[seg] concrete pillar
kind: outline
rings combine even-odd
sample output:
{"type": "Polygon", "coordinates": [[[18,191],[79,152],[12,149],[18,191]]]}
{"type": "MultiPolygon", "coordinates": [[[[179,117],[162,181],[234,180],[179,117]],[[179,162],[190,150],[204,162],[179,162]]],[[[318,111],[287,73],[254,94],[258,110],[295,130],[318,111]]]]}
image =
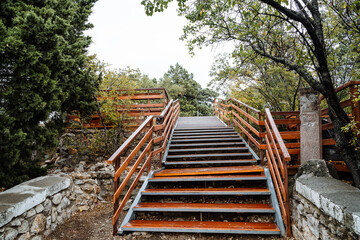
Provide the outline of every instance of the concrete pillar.
{"type": "Polygon", "coordinates": [[[304,88],[300,90],[300,118],[301,122],[300,131],[301,144],[300,148],[301,164],[311,159],[322,159],[322,135],[321,124],[320,105],[320,101],[317,95],[317,92],[310,88],[304,88]]]}

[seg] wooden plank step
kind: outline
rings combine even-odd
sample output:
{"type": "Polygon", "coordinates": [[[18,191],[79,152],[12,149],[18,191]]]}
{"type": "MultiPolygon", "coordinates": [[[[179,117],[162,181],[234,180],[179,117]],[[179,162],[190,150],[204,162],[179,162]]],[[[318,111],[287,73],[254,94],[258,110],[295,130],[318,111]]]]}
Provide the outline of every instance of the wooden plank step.
{"type": "Polygon", "coordinates": [[[169,196],[178,195],[270,195],[270,191],[266,188],[173,188],[169,189],[147,189],[141,192],[142,195],[171,195],[169,196]]]}
{"type": "Polygon", "coordinates": [[[239,140],[237,141],[242,141],[242,139],[239,135],[239,137],[233,138],[218,138],[202,139],[191,139],[177,140],[173,140],[172,138],[171,143],[184,142],[217,142],[226,141],[224,140],[229,141],[234,141],[239,140]]]}
{"type": "Polygon", "coordinates": [[[265,170],[261,167],[256,165],[251,165],[253,166],[238,166],[220,167],[198,168],[173,169],[165,169],[154,174],[154,176],[158,177],[163,176],[175,176],[196,175],[225,174],[246,173],[253,173],[262,172],[265,170]]]}
{"type": "Polygon", "coordinates": [[[173,136],[179,137],[180,136],[185,136],[202,135],[214,135],[231,134],[238,134],[234,131],[227,131],[223,132],[205,132],[193,133],[195,132],[187,133],[176,133],[174,132],[173,136]]]}
{"type": "Polygon", "coordinates": [[[229,147],[225,148],[201,148],[183,149],[169,149],[169,153],[186,152],[196,152],[207,151],[205,152],[214,151],[236,151],[236,150],[240,151],[249,150],[249,148],[247,147],[229,147]]]}
{"type": "Polygon", "coordinates": [[[168,155],[167,158],[168,159],[187,158],[200,158],[217,157],[252,157],[252,154],[250,153],[219,153],[215,154],[196,154],[178,155],[168,155]]]}
{"type": "Polygon", "coordinates": [[[221,203],[164,203],[148,202],[140,203],[133,208],[134,211],[155,211],[178,212],[221,212],[254,213],[274,213],[275,209],[271,205],[267,204],[237,204],[229,203],[225,204],[221,203]]]}
{"type": "Polygon", "coordinates": [[[175,128],[174,132],[198,132],[215,131],[225,131],[230,130],[234,131],[234,129],[230,127],[216,127],[208,128],[210,127],[205,127],[203,128],[175,128]]]}
{"type": "Polygon", "coordinates": [[[216,222],[204,221],[200,222],[196,221],[163,221],[141,220],[132,220],[121,227],[123,231],[137,231],[160,232],[183,232],[206,233],[217,233],[240,234],[264,234],[279,235],[280,231],[275,223],[249,222],[216,222]]]}
{"type": "Polygon", "coordinates": [[[212,138],[233,138],[239,135],[236,133],[233,134],[229,134],[215,135],[207,135],[203,136],[201,135],[197,135],[193,134],[193,136],[182,136],[176,137],[178,136],[172,137],[172,140],[189,139],[195,139],[212,138]]]}
{"type": "Polygon", "coordinates": [[[259,174],[247,175],[217,175],[197,176],[190,176],[162,177],[153,177],[149,179],[149,182],[174,182],[205,181],[233,181],[262,180],[267,180],[267,179],[264,173],[257,173],[259,174]]]}
{"type": "Polygon", "coordinates": [[[239,164],[250,163],[257,163],[257,160],[253,159],[243,159],[241,160],[209,160],[191,161],[166,161],[165,160],[164,165],[188,165],[205,164],[226,164],[235,163],[239,164]]]}
{"type": "Polygon", "coordinates": [[[245,146],[245,143],[242,141],[238,141],[240,142],[235,142],[217,143],[203,143],[185,144],[177,144],[171,145],[170,143],[170,150],[171,148],[172,147],[194,147],[192,146],[204,147],[225,146],[245,146]]]}

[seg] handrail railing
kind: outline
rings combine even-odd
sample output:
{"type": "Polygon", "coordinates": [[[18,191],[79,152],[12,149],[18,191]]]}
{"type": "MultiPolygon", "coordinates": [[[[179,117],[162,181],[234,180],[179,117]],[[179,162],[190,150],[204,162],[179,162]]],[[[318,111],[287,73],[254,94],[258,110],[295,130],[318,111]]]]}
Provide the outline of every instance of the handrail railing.
{"type": "MultiPolygon", "coordinates": [[[[160,115],[164,108],[166,107],[170,100],[165,88],[143,88],[139,89],[127,89],[105,90],[101,90],[96,98],[99,103],[106,100],[110,100],[114,101],[114,108],[119,115],[120,119],[123,114],[124,118],[121,122],[126,124],[127,128],[136,128],[144,121],[146,117],[154,115],[160,115]]],[[[83,124],[83,127],[90,128],[109,128],[117,126],[110,122],[105,124],[100,120],[105,116],[99,112],[91,116],[93,118],[87,123],[83,124]]],[[[80,117],[75,113],[67,116],[68,123],[71,122],[77,122],[81,124],[80,117]]]]}
{"type": "Polygon", "coordinates": [[[266,156],[268,163],[269,168],[275,188],[283,219],[287,234],[289,236],[291,235],[289,198],[288,181],[287,164],[291,159],[290,155],[277,127],[271,113],[268,107],[265,111],[266,120],[265,121],[266,135],[265,133],[266,152],[266,156]]]}
{"type": "Polygon", "coordinates": [[[165,150],[171,132],[179,115],[180,109],[180,104],[178,100],[174,101],[170,100],[165,108],[159,116],[149,116],[115,152],[108,160],[108,164],[115,164],[114,187],[114,194],[113,198],[114,208],[114,214],[112,220],[114,236],[117,232],[118,228],[118,219],[126,203],[130,197],[144,171],[147,167],[147,174],[150,174],[151,160],[156,154],[160,154],[160,162],[163,153],[165,150]],[[129,181],[140,165],[141,167],[132,183],[121,200],[120,202],[120,196],[125,189],[129,181]],[[125,160],[121,161],[120,156],[127,151],[134,142],[137,143],[125,160]],[[132,162],[133,163],[122,181],[120,181],[120,177],[132,162]],[[135,141],[141,133],[142,137],[140,141],[135,141]],[[161,124],[156,124],[156,119],[160,119],[161,124]],[[156,144],[160,145],[157,149],[153,149],[156,144]],[[153,136],[154,132],[158,136],[153,136]]]}
{"type": "Polygon", "coordinates": [[[250,144],[255,146],[259,153],[262,165],[264,159],[263,150],[267,147],[263,142],[264,134],[263,129],[264,124],[263,117],[264,115],[258,110],[249,106],[248,105],[237,100],[232,98],[225,100],[219,98],[215,98],[213,105],[214,115],[217,113],[219,117],[223,120],[230,126],[231,122],[244,134],[250,144]]]}

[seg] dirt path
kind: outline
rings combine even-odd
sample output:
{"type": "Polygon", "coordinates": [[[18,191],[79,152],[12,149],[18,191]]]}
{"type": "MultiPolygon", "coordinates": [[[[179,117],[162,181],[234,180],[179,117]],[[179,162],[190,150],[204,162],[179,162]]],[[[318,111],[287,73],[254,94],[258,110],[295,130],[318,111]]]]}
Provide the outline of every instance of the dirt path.
{"type": "MultiPolygon", "coordinates": [[[[60,226],[50,235],[45,240],[122,240],[136,240],[141,239],[168,240],[216,240],[220,239],[233,240],[261,240],[263,239],[270,240],[282,239],[277,237],[271,236],[267,237],[257,236],[220,235],[214,234],[194,234],[172,233],[143,233],[137,232],[121,236],[112,237],[112,226],[111,222],[112,214],[112,203],[108,202],[99,202],[92,210],[88,211],[79,212],[69,220],[60,226]]],[[[125,214],[120,217],[123,218],[125,214]]]]}

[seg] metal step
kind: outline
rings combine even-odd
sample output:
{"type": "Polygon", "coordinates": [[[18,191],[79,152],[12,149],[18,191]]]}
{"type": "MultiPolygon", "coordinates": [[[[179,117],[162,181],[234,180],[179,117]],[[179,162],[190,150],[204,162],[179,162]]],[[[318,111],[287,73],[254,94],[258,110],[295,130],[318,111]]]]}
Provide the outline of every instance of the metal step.
{"type": "Polygon", "coordinates": [[[226,174],[247,173],[257,173],[261,172],[261,173],[265,170],[261,167],[256,165],[251,165],[253,166],[241,166],[219,167],[197,168],[189,168],[169,169],[165,169],[161,171],[154,173],[154,176],[158,177],[163,176],[186,176],[193,175],[191,176],[200,175],[209,175],[226,174]]]}
{"type": "Polygon", "coordinates": [[[280,235],[280,231],[276,224],[272,223],[238,222],[214,222],[204,221],[200,222],[196,221],[163,221],[141,220],[133,220],[122,226],[122,231],[137,231],[160,232],[179,232],[202,233],[217,233],[240,234],[259,234],[280,235]]]}
{"type": "Polygon", "coordinates": [[[256,173],[258,174],[248,175],[217,175],[197,176],[186,176],[166,177],[153,177],[149,179],[149,182],[183,182],[204,181],[246,181],[251,180],[249,181],[258,180],[267,180],[266,176],[262,173],[256,173]]]}
{"type": "Polygon", "coordinates": [[[200,135],[195,135],[195,134],[192,136],[186,136],[172,137],[172,140],[190,139],[195,139],[212,138],[228,138],[241,137],[237,135],[239,134],[234,133],[236,134],[228,134],[224,135],[226,134],[220,135],[204,135],[206,136],[200,135]]]}
{"type": "Polygon", "coordinates": [[[257,163],[257,160],[253,159],[249,159],[247,160],[213,160],[195,161],[168,161],[164,162],[165,167],[166,166],[169,165],[193,165],[204,164],[202,165],[211,164],[233,164],[238,163],[236,164],[253,163],[257,163]]]}
{"type": "Polygon", "coordinates": [[[146,211],[151,212],[155,211],[168,212],[225,212],[248,213],[275,213],[275,209],[271,205],[267,204],[244,204],[224,203],[226,204],[220,203],[177,203],[147,202],[143,202],[133,207],[133,211],[146,211]]]}
{"type": "Polygon", "coordinates": [[[177,195],[270,195],[270,191],[266,188],[173,188],[171,189],[146,189],[140,193],[144,196],[156,195],[157,196],[163,195],[162,196],[172,195],[170,196],[177,195]]]}
{"type": "Polygon", "coordinates": [[[178,155],[168,155],[167,158],[168,159],[188,158],[203,158],[220,157],[252,157],[252,154],[250,153],[221,153],[217,154],[196,154],[178,155]]]}
{"type": "Polygon", "coordinates": [[[186,143],[191,142],[215,142],[232,141],[242,141],[242,139],[241,137],[237,137],[235,138],[218,138],[202,139],[193,139],[177,140],[171,140],[171,144],[177,143],[181,143],[186,142],[186,143]]]}
{"type": "MultiPolygon", "coordinates": [[[[185,144],[170,144],[170,149],[176,147],[176,148],[181,147],[200,147],[207,147],[224,146],[246,146],[246,144],[242,141],[238,141],[240,142],[234,142],[216,143],[203,143],[185,144]]],[[[210,147],[209,149],[211,149],[210,147]]]]}
{"type": "Polygon", "coordinates": [[[175,133],[172,135],[178,137],[181,136],[185,136],[202,135],[216,135],[233,134],[238,134],[237,132],[233,131],[227,131],[223,132],[208,132],[192,133],[194,132],[188,133],[175,133]]]}
{"type": "Polygon", "coordinates": [[[227,148],[201,148],[183,149],[171,149],[167,152],[171,153],[186,152],[200,152],[204,151],[208,152],[215,151],[245,151],[250,149],[247,147],[239,147],[233,148],[229,147],[227,148]]]}

